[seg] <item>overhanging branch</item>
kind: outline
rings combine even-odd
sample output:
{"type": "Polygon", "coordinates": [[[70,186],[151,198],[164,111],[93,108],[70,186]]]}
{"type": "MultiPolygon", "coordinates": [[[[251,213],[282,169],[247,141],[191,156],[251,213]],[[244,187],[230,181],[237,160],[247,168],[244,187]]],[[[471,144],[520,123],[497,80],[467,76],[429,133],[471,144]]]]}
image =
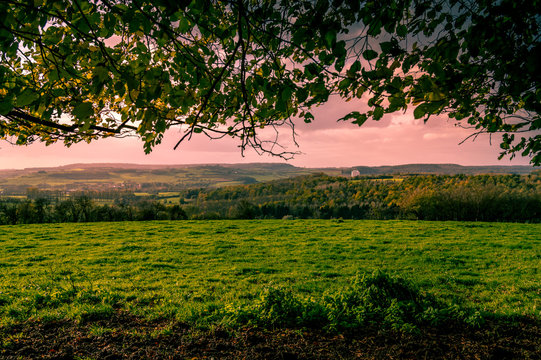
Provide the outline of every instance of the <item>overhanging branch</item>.
{"type": "MultiPolygon", "coordinates": [[[[7,114],[3,116],[13,121],[22,120],[29,122],[33,124],[40,125],[48,127],[68,133],[75,133],[79,131],[82,126],[78,124],[66,125],[47,120],[42,119],[26,113],[19,110],[12,110],[7,114]]],[[[137,129],[135,126],[127,125],[125,120],[122,124],[115,128],[109,128],[91,124],[89,127],[90,130],[93,130],[106,133],[119,134],[122,129],[127,129],[136,131],[137,129]]]]}

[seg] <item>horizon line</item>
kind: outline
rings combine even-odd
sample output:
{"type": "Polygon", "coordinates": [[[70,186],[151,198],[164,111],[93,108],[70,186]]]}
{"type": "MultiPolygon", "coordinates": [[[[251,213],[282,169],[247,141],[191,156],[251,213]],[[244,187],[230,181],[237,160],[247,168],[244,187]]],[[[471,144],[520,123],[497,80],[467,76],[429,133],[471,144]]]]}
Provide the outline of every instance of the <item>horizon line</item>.
{"type": "Polygon", "coordinates": [[[55,169],[79,166],[93,166],[97,167],[122,166],[153,167],[153,166],[164,167],[183,167],[206,166],[232,166],[239,165],[243,166],[250,165],[286,165],[297,168],[312,169],[350,169],[359,167],[368,168],[391,167],[427,165],[443,165],[458,166],[467,168],[476,167],[500,167],[511,168],[515,167],[526,168],[536,168],[532,165],[518,165],[488,164],[466,165],[455,163],[412,163],[373,165],[330,166],[320,166],[314,167],[298,166],[285,162],[266,162],[212,163],[195,163],[175,164],[171,163],[167,164],[162,163],[150,164],[146,163],[100,162],[76,162],[63,165],[53,166],[14,168],[0,168],[0,171],[23,171],[49,169],[55,169]]]}

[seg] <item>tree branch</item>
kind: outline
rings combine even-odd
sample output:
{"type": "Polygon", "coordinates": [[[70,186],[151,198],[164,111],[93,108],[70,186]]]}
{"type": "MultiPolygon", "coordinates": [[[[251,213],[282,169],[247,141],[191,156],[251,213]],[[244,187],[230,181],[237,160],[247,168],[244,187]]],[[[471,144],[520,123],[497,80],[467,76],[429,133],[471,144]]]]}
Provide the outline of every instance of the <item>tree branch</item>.
{"type": "MultiPolygon", "coordinates": [[[[19,110],[13,110],[4,116],[12,120],[21,119],[37,125],[41,125],[70,133],[75,133],[81,126],[77,124],[70,125],[70,126],[39,118],[26,113],[19,110]]],[[[119,134],[123,128],[131,130],[137,130],[137,128],[133,126],[126,124],[126,121],[116,128],[108,128],[96,125],[90,125],[89,129],[107,133],[119,134]]]]}

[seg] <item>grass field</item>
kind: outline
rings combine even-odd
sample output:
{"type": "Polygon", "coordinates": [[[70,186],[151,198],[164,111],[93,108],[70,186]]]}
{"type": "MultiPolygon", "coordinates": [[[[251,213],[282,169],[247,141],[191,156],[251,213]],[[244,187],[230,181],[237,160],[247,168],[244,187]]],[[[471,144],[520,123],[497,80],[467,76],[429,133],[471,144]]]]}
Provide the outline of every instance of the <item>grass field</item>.
{"type": "Polygon", "coordinates": [[[31,318],[53,319],[64,318],[83,320],[107,316],[118,308],[149,318],[171,318],[203,325],[221,321],[212,310],[249,303],[266,287],[276,285],[301,296],[317,298],[337,291],[350,283],[355,274],[378,270],[410,280],[426,292],[444,301],[501,315],[541,315],[541,225],[525,224],[388,221],[267,220],[263,221],[196,221],[0,226],[0,304],[1,324],[16,323],[31,318]]]}

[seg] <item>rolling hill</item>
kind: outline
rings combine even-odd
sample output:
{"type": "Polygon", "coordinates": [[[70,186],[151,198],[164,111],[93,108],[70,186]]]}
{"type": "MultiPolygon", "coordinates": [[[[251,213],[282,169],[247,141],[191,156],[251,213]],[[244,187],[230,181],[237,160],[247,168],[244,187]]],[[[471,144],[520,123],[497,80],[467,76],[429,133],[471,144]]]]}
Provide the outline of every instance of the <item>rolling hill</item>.
{"type": "Polygon", "coordinates": [[[8,194],[25,193],[29,187],[44,190],[74,191],[123,189],[133,191],[153,191],[160,190],[176,191],[189,188],[214,187],[256,183],[316,173],[323,173],[335,176],[350,176],[353,170],[358,170],[361,175],[408,174],[527,174],[536,169],[529,166],[464,166],[453,164],[412,164],[392,166],[380,166],[372,167],[364,166],[328,168],[302,168],[283,163],[216,164],[186,165],[149,165],[114,163],[98,163],[94,164],[72,164],[63,166],[46,168],[31,168],[19,170],[0,170],[0,194],[8,194]]]}

